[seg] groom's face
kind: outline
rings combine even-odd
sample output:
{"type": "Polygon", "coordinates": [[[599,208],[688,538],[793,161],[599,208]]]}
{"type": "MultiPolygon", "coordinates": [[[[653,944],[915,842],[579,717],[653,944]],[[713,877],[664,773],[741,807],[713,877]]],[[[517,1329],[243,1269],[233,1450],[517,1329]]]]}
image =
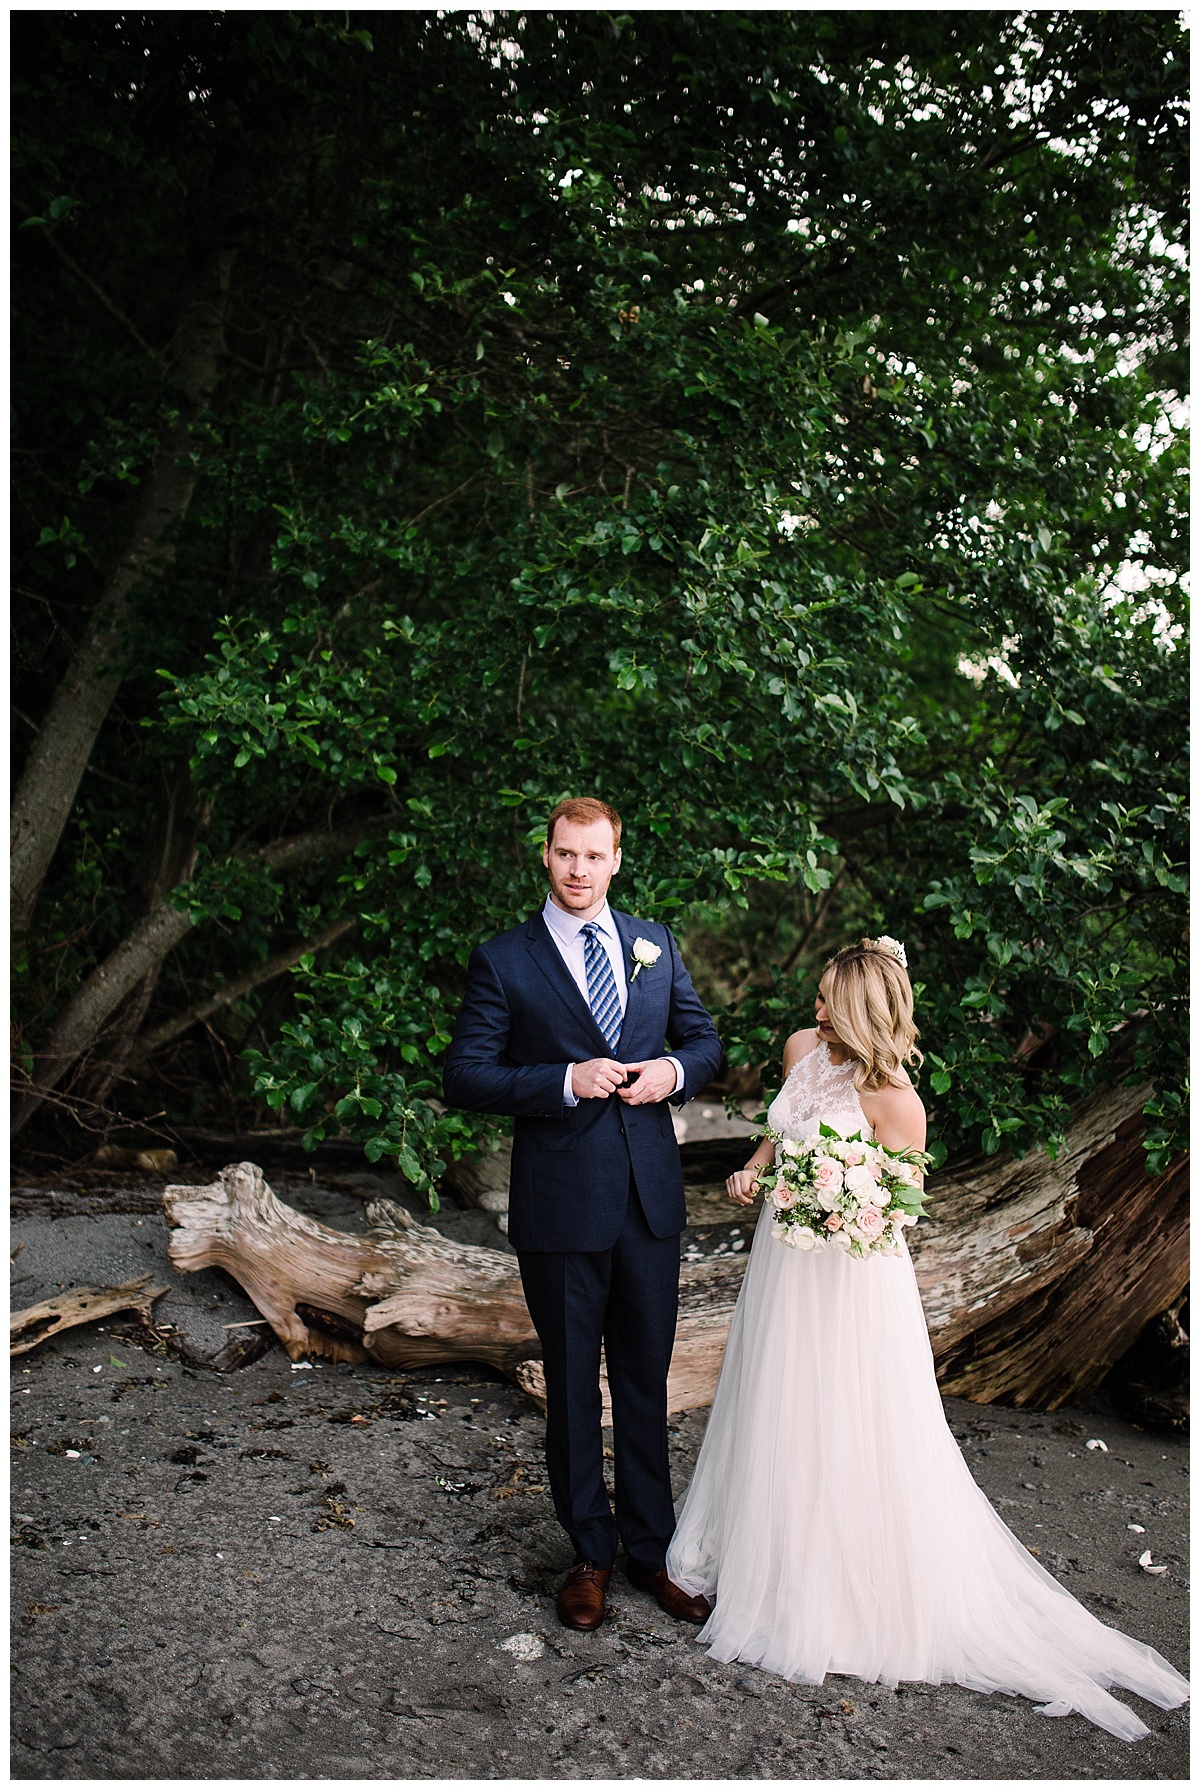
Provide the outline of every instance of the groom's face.
{"type": "Polygon", "coordinates": [[[584,825],[561,819],[555,825],[553,837],[543,849],[543,861],[548,871],[552,900],[562,909],[584,919],[593,917],[603,905],[610,882],[621,861],[620,848],[614,846],[613,829],[606,819],[584,825]]]}

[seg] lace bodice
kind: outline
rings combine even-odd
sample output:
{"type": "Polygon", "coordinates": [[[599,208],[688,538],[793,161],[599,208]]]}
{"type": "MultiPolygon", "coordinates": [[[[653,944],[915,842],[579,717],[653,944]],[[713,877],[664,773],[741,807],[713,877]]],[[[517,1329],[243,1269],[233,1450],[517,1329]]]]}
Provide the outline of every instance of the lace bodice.
{"type": "Polygon", "coordinates": [[[865,1137],[873,1135],[873,1129],[866,1117],[853,1084],[854,1061],[839,1065],[831,1060],[828,1045],[819,1041],[814,1049],[796,1063],[768,1111],[768,1123],[772,1129],[797,1140],[816,1137],[822,1122],[848,1134],[861,1131],[865,1137]]]}

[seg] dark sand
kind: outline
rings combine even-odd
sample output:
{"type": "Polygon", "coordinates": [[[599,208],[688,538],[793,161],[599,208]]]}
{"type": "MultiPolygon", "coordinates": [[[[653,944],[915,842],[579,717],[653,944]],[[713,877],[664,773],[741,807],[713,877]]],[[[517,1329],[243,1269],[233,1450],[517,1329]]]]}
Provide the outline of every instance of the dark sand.
{"type": "MultiPolygon", "coordinates": [[[[542,1487],[541,1419],[523,1395],[484,1369],[397,1375],[373,1368],[293,1367],[279,1348],[223,1375],[141,1347],[119,1318],[73,1331],[14,1362],[13,1774],[19,1779],[724,1779],[1186,1779],[1187,1713],[1136,1705],[1153,1734],[1130,1746],[1073,1717],[1047,1720],[1025,1701],[909,1684],[894,1692],[842,1677],[811,1688],[708,1659],[686,1628],[614,1577],[610,1621],[593,1637],[557,1625],[552,1593],[571,1556],[542,1487]]],[[[977,1480],[1021,1540],[1095,1612],[1187,1669],[1187,1442],[1134,1430],[1103,1411],[1041,1414],[949,1401],[946,1411],[977,1480]],[[1147,1545],[1167,1573],[1149,1577],[1136,1562],[1147,1545]]],[[[19,1224],[17,1305],[31,1303],[58,1271],[78,1224],[36,1215],[19,1224]]],[[[183,1285],[210,1327],[240,1315],[240,1296],[199,1276],[183,1285]]],[[[685,1488],[706,1421],[698,1411],[672,1424],[677,1492],[685,1488]]],[[[166,1230],[148,1206],[143,1222],[121,1219],[146,1268],[159,1265],[166,1230]]]]}

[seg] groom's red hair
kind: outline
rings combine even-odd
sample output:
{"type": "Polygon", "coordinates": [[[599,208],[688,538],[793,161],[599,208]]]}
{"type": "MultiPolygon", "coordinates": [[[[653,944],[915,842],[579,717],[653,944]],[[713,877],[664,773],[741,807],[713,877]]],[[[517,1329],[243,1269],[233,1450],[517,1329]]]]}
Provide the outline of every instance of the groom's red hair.
{"type": "Polygon", "coordinates": [[[552,843],[556,824],[560,819],[579,825],[590,825],[602,820],[607,820],[612,828],[614,839],[614,850],[620,846],[622,827],[621,818],[615,809],[608,804],[596,798],[568,798],[557,805],[548,817],[546,838],[548,845],[552,843]]]}

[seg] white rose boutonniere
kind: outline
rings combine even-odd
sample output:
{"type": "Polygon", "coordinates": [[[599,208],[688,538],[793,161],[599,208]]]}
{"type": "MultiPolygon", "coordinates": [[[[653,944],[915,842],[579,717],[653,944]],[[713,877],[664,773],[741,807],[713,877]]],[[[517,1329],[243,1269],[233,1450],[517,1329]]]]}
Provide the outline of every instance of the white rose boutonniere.
{"type": "Polygon", "coordinates": [[[658,961],[663,948],[642,937],[638,937],[633,943],[633,954],[635,965],[630,980],[634,980],[643,968],[651,967],[658,961]]]}

